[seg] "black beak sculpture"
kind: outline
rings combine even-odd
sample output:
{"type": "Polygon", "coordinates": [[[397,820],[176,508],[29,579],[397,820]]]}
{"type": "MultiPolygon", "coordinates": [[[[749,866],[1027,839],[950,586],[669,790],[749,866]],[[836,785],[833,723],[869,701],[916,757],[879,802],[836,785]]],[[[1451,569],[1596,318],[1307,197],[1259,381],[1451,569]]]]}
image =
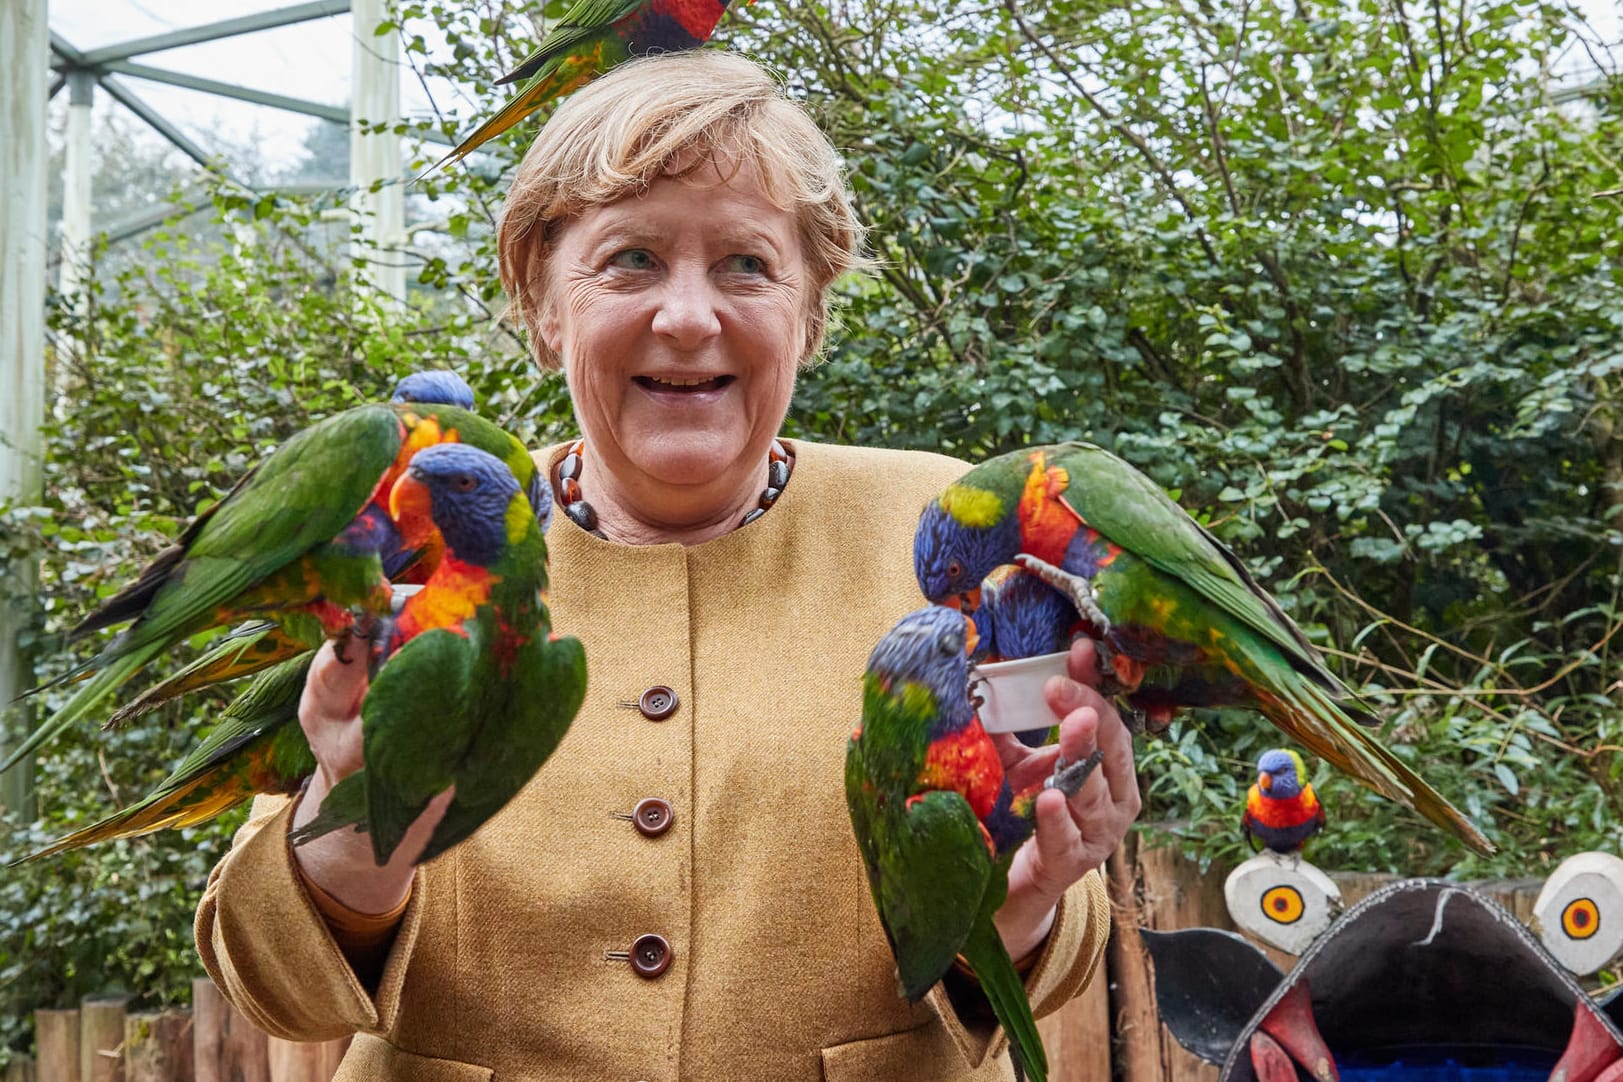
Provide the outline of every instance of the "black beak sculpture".
{"type": "Polygon", "coordinates": [[[1167,933],[1142,932],[1154,963],[1156,996],[1163,1022],[1185,1049],[1223,1068],[1219,1082],[1294,1082],[1301,1077],[1340,1082],[1623,1082],[1623,1034],[1616,1025],[1623,999],[1596,1005],[1524,926],[1498,904],[1458,883],[1407,879],[1378,891],[1342,915],[1283,976],[1259,950],[1237,935],[1209,928],[1167,933]]]}

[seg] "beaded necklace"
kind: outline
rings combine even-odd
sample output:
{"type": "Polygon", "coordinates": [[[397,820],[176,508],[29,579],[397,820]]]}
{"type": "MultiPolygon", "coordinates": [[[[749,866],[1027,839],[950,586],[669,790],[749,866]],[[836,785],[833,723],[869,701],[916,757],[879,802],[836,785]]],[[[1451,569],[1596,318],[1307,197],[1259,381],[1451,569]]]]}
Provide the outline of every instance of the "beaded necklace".
{"type": "MultiPolygon", "coordinates": [[[[563,513],[584,530],[600,538],[607,538],[598,525],[597,513],[585,499],[580,481],[584,464],[585,441],[582,437],[573,443],[556,468],[555,490],[563,513]]],[[[793,459],[781,442],[774,438],[769,449],[767,485],[757,506],[743,516],[740,526],[746,526],[764,514],[782,493],[792,473],[793,459]]]]}

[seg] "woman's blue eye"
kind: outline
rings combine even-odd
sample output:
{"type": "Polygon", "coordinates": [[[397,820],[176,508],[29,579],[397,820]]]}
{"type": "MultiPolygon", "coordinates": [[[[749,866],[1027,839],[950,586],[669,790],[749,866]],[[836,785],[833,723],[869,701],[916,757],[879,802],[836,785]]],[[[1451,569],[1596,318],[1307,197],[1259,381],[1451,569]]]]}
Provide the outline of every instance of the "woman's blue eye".
{"type": "Polygon", "coordinates": [[[758,256],[748,255],[733,255],[728,257],[726,261],[728,269],[733,272],[756,275],[765,274],[767,270],[766,262],[758,256]]]}
{"type": "Polygon", "coordinates": [[[651,269],[654,265],[654,259],[650,252],[644,249],[627,249],[612,256],[610,260],[611,265],[625,269],[640,270],[651,269]]]}

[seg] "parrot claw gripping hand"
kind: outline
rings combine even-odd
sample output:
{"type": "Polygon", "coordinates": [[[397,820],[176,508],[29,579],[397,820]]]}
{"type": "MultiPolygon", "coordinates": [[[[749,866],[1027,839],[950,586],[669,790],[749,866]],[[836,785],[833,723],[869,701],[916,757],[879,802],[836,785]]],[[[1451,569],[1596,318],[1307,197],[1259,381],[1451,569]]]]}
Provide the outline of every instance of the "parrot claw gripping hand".
{"type": "Polygon", "coordinates": [[[469,446],[445,444],[420,451],[390,493],[389,509],[408,545],[432,542],[444,554],[423,588],[404,602],[361,707],[364,766],[331,789],[315,819],[290,837],[295,846],[346,826],[367,830],[377,864],[385,865],[409,828],[436,795],[455,785],[456,793],[418,861],[428,860],[468,837],[519,792],[557,747],[585,696],[585,659],[578,639],[553,637],[542,594],[546,587],[545,543],[531,503],[509,468],[491,455],[469,446]]]}
{"type": "Polygon", "coordinates": [[[670,53],[699,47],[708,41],[730,0],[576,0],[546,34],[536,50],[517,67],[496,82],[496,86],[525,81],[518,93],[435,166],[457,161],[542,108],[629,59],[657,53],[670,53]]]}
{"type": "Polygon", "coordinates": [[[121,721],[185,691],[259,671],[319,645],[322,637],[344,631],[358,612],[388,615],[390,575],[410,581],[417,565],[432,567],[434,539],[404,546],[383,502],[417,451],[442,442],[462,443],[487,451],[505,462],[533,497],[545,485],[522,443],[499,427],[464,409],[407,399],[410,395],[460,395],[467,385],[448,373],[419,373],[403,380],[395,402],[347,409],[296,434],[244,476],[224,499],[197,517],[174,544],[151,561],[137,579],[80,622],[72,636],[133,620],[97,655],[52,683],[82,682],[76,693],[0,763],[3,771],[83,717],[159,655],[199,632],[254,617],[258,624],[227,636],[213,651],[119,715],[121,721]]]}
{"type": "Polygon", "coordinates": [[[982,580],[1001,566],[1015,562],[1069,596],[1096,640],[1102,670],[1132,709],[1144,712],[1152,729],[1163,729],[1177,709],[1192,706],[1242,706],[1259,711],[1289,736],[1365,786],[1429,819],[1479,853],[1493,853],[1493,845],[1471,821],[1367,730],[1380,720],[1323,662],[1309,641],[1235,556],[1142,473],[1099,446],[1079,441],[1004,454],[975,467],[924,508],[915,539],[915,566],[922,592],[933,602],[967,609],[980,601],[982,580]]]}
{"type": "Polygon", "coordinates": [[[1008,869],[1016,850],[1033,832],[1036,797],[1048,783],[1070,793],[1080,789],[1098,758],[1060,770],[1058,777],[1017,793],[1009,786],[997,751],[969,702],[968,619],[952,609],[935,606],[905,616],[874,648],[865,675],[862,719],[847,746],[845,781],[848,808],[878,914],[892,950],[904,994],[915,1002],[946,974],[960,954],[970,966],[994,1014],[1008,1036],[1017,1071],[1036,1082],[1046,1082],[1047,1060],[1023,985],[992,920],[1007,895],[1008,869]]]}

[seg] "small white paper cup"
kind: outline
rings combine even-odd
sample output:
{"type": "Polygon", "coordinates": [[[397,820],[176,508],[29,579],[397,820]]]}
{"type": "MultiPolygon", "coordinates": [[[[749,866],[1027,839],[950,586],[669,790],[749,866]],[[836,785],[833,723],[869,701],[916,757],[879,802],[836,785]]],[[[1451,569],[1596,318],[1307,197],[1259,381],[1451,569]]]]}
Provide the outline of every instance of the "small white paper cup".
{"type": "Polygon", "coordinates": [[[1043,696],[1043,689],[1050,675],[1066,675],[1069,651],[1062,651],[1030,658],[976,665],[973,672],[982,679],[976,691],[984,701],[977,714],[987,732],[1019,732],[1048,727],[1058,723],[1043,696]]]}

